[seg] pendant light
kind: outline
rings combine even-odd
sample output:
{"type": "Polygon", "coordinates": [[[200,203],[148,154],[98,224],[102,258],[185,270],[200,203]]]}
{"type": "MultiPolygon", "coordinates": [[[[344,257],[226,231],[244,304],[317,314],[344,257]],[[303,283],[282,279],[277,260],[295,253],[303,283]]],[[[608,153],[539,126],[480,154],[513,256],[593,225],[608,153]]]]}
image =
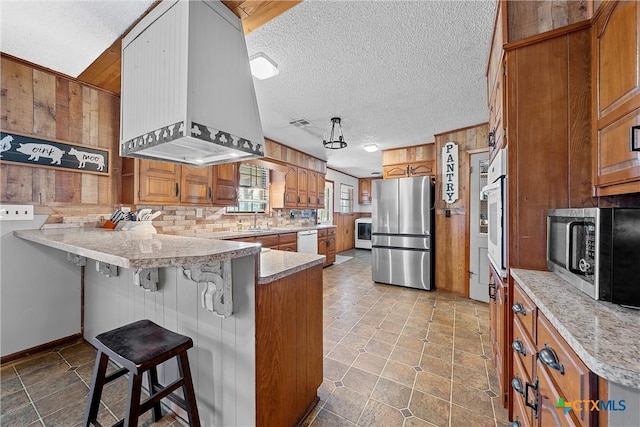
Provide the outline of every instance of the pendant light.
{"type": "Polygon", "coordinates": [[[341,118],[335,117],[331,118],[332,126],[329,140],[326,140],[326,135],[323,139],[323,144],[325,148],[330,149],[341,149],[346,147],[347,143],[344,141],[341,124],[341,118]]]}

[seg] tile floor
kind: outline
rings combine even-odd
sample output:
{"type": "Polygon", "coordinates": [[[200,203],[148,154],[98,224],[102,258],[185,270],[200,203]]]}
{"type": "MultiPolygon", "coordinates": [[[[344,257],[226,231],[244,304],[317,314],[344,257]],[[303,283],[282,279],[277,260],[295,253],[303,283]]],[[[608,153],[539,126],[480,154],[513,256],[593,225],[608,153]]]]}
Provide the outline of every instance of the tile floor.
{"type": "MultiPolygon", "coordinates": [[[[507,426],[507,412],[500,406],[488,340],[488,305],[438,292],[425,292],[400,287],[372,284],[370,251],[353,250],[342,254],[355,257],[349,261],[324,269],[324,381],[319,390],[320,401],[303,425],[320,426],[481,426],[507,426]]],[[[3,366],[0,371],[0,423],[3,427],[18,426],[75,426],[81,424],[96,351],[84,341],[55,351],[34,355],[3,366]]],[[[126,378],[122,378],[105,388],[99,420],[104,425],[110,425],[125,412],[126,378]]],[[[139,422],[146,426],[176,426],[180,424],[172,414],[157,423],[153,423],[148,412],[139,422]]]]}

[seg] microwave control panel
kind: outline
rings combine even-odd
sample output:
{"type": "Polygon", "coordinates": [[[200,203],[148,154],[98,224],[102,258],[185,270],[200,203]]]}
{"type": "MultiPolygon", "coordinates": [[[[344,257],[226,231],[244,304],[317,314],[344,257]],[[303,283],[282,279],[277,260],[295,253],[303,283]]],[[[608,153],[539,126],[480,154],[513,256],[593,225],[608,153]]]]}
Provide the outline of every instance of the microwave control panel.
{"type": "Polygon", "coordinates": [[[584,240],[585,248],[584,257],[580,259],[579,263],[579,267],[580,271],[586,275],[593,275],[594,273],[595,254],[596,246],[596,238],[595,225],[592,223],[586,223],[584,229],[585,231],[584,236],[584,240]]]}

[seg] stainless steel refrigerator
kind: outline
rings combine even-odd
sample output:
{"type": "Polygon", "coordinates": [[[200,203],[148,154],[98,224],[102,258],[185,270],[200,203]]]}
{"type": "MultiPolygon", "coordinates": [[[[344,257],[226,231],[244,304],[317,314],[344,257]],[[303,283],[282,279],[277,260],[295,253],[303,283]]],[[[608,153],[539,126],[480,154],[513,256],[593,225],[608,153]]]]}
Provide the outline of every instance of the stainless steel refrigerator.
{"type": "Polygon", "coordinates": [[[377,180],[373,181],[372,220],[372,261],[373,281],[376,282],[429,290],[434,288],[434,254],[433,250],[434,236],[434,188],[432,176],[377,180]]]}

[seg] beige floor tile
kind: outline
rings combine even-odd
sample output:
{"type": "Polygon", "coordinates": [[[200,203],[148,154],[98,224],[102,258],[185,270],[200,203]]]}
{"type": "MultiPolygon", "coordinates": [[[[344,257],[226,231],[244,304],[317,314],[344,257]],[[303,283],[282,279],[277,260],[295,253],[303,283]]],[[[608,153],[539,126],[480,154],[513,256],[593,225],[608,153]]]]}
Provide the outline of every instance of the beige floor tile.
{"type": "Polygon", "coordinates": [[[355,360],[359,354],[358,350],[351,347],[348,347],[338,343],[328,355],[328,357],[346,364],[347,365],[351,365],[355,360]]]}
{"type": "Polygon", "coordinates": [[[400,322],[402,323],[392,321],[387,318],[380,325],[380,326],[383,330],[391,332],[399,335],[402,330],[404,327],[404,322],[400,322]]]}
{"type": "Polygon", "coordinates": [[[405,419],[399,410],[386,405],[383,403],[370,399],[367,403],[365,408],[359,420],[358,425],[365,426],[401,426],[405,419]]]}
{"type": "Polygon", "coordinates": [[[17,374],[15,369],[14,368],[13,364],[9,364],[11,365],[7,365],[0,367],[0,387],[5,380],[9,380],[17,377],[17,374]]]}
{"type": "Polygon", "coordinates": [[[454,347],[456,350],[460,350],[464,351],[478,355],[483,355],[483,350],[482,343],[479,336],[474,340],[470,339],[459,338],[457,335],[455,338],[454,347]]]}
{"type": "Polygon", "coordinates": [[[486,417],[456,405],[452,405],[451,412],[451,425],[454,426],[455,425],[481,427],[495,427],[495,420],[492,418],[486,417]]]}
{"type": "Polygon", "coordinates": [[[422,340],[404,335],[400,335],[396,344],[396,345],[409,350],[417,352],[422,353],[424,345],[424,343],[422,340]]]}
{"type": "Polygon", "coordinates": [[[1,401],[0,408],[0,416],[4,416],[9,412],[13,411],[26,405],[30,405],[30,400],[25,390],[21,389],[13,393],[3,396],[1,401]]]}
{"type": "Polygon", "coordinates": [[[341,380],[344,375],[348,370],[350,366],[341,362],[329,358],[325,358],[323,364],[323,373],[324,377],[328,379],[333,381],[337,381],[341,380]]]}
{"type": "Polygon", "coordinates": [[[374,334],[372,338],[373,339],[379,341],[385,342],[390,344],[395,345],[396,342],[399,336],[399,334],[382,329],[378,329],[374,334]]]}
{"type": "Polygon", "coordinates": [[[398,362],[411,366],[419,366],[422,354],[396,345],[388,359],[398,362]]]}
{"type": "Polygon", "coordinates": [[[450,401],[452,384],[451,380],[428,372],[417,372],[415,385],[415,389],[434,396],[446,401],[450,401]]]}
{"type": "Polygon", "coordinates": [[[56,393],[51,394],[35,401],[34,404],[41,417],[45,417],[55,412],[66,405],[70,402],[87,402],[89,389],[83,382],[78,381],[63,389],[56,393]]]}
{"type": "Polygon", "coordinates": [[[494,415],[493,410],[493,405],[490,396],[484,391],[464,386],[464,385],[454,382],[453,384],[452,397],[452,403],[463,407],[473,412],[492,419],[494,415]]]}
{"type": "Polygon", "coordinates": [[[412,367],[399,363],[389,360],[386,365],[381,375],[383,377],[399,383],[409,387],[413,387],[417,371],[412,367]]]}
{"type": "Polygon", "coordinates": [[[392,344],[376,340],[377,339],[372,338],[365,347],[366,352],[371,353],[384,358],[388,358],[392,351],[393,351],[394,345],[392,344]]]}
{"type": "Polygon", "coordinates": [[[453,357],[454,364],[458,364],[475,370],[482,371],[486,371],[485,364],[485,358],[480,355],[459,350],[455,350],[454,353],[454,359],[453,357]]]}
{"type": "Polygon", "coordinates": [[[373,374],[362,370],[355,367],[351,367],[342,380],[343,385],[353,390],[366,396],[370,395],[379,379],[379,376],[373,374]]]}
{"type": "Polygon", "coordinates": [[[441,359],[450,362],[452,357],[453,350],[452,346],[429,342],[424,343],[424,348],[423,353],[428,356],[441,359]]]}
{"type": "MultiPolygon", "coordinates": [[[[449,411],[450,403],[430,395],[414,390],[409,407],[413,415],[438,426],[448,426],[449,420],[449,411]]],[[[459,424],[465,426],[473,426],[473,424],[459,424]]]]}
{"type": "Polygon", "coordinates": [[[351,332],[346,335],[340,342],[340,344],[353,348],[357,349],[364,348],[367,344],[369,342],[369,338],[363,337],[355,333],[351,332]]]}
{"type": "Polygon", "coordinates": [[[19,391],[24,389],[23,385],[18,377],[13,377],[15,378],[8,379],[2,382],[0,386],[0,399],[4,399],[5,396],[13,394],[19,391]]]}
{"type": "Polygon", "coordinates": [[[429,423],[416,417],[410,417],[405,420],[404,427],[430,427],[435,425],[430,423],[429,423]]]}
{"type": "Polygon", "coordinates": [[[425,372],[429,372],[440,376],[449,379],[451,378],[452,366],[450,361],[444,359],[428,356],[423,354],[420,366],[425,372]]]}
{"type": "Polygon", "coordinates": [[[32,405],[23,405],[8,412],[0,417],[0,424],[4,427],[23,427],[35,422],[39,419],[37,413],[32,405]]]}
{"type": "Polygon", "coordinates": [[[488,390],[489,386],[486,372],[478,371],[466,367],[461,365],[453,364],[453,381],[462,384],[481,390],[488,390]]]}
{"type": "Polygon", "coordinates": [[[385,378],[380,378],[370,397],[384,403],[397,409],[403,409],[408,407],[412,389],[411,388],[385,378]]]}
{"type": "Polygon", "coordinates": [[[347,387],[337,387],[325,404],[324,408],[352,422],[356,423],[358,420],[367,401],[367,397],[347,387]]]}
{"type": "Polygon", "coordinates": [[[61,360],[61,357],[58,353],[52,352],[42,354],[33,356],[29,358],[25,359],[25,361],[16,362],[14,366],[17,371],[19,375],[23,375],[29,372],[49,365],[61,360]]]}
{"type": "Polygon", "coordinates": [[[379,356],[369,353],[361,353],[353,364],[353,366],[357,367],[365,371],[378,375],[382,372],[387,360],[379,356]]]}
{"type": "Polygon", "coordinates": [[[324,427],[344,427],[351,426],[355,425],[355,424],[323,408],[317,415],[313,422],[312,422],[311,426],[324,427]]]}

